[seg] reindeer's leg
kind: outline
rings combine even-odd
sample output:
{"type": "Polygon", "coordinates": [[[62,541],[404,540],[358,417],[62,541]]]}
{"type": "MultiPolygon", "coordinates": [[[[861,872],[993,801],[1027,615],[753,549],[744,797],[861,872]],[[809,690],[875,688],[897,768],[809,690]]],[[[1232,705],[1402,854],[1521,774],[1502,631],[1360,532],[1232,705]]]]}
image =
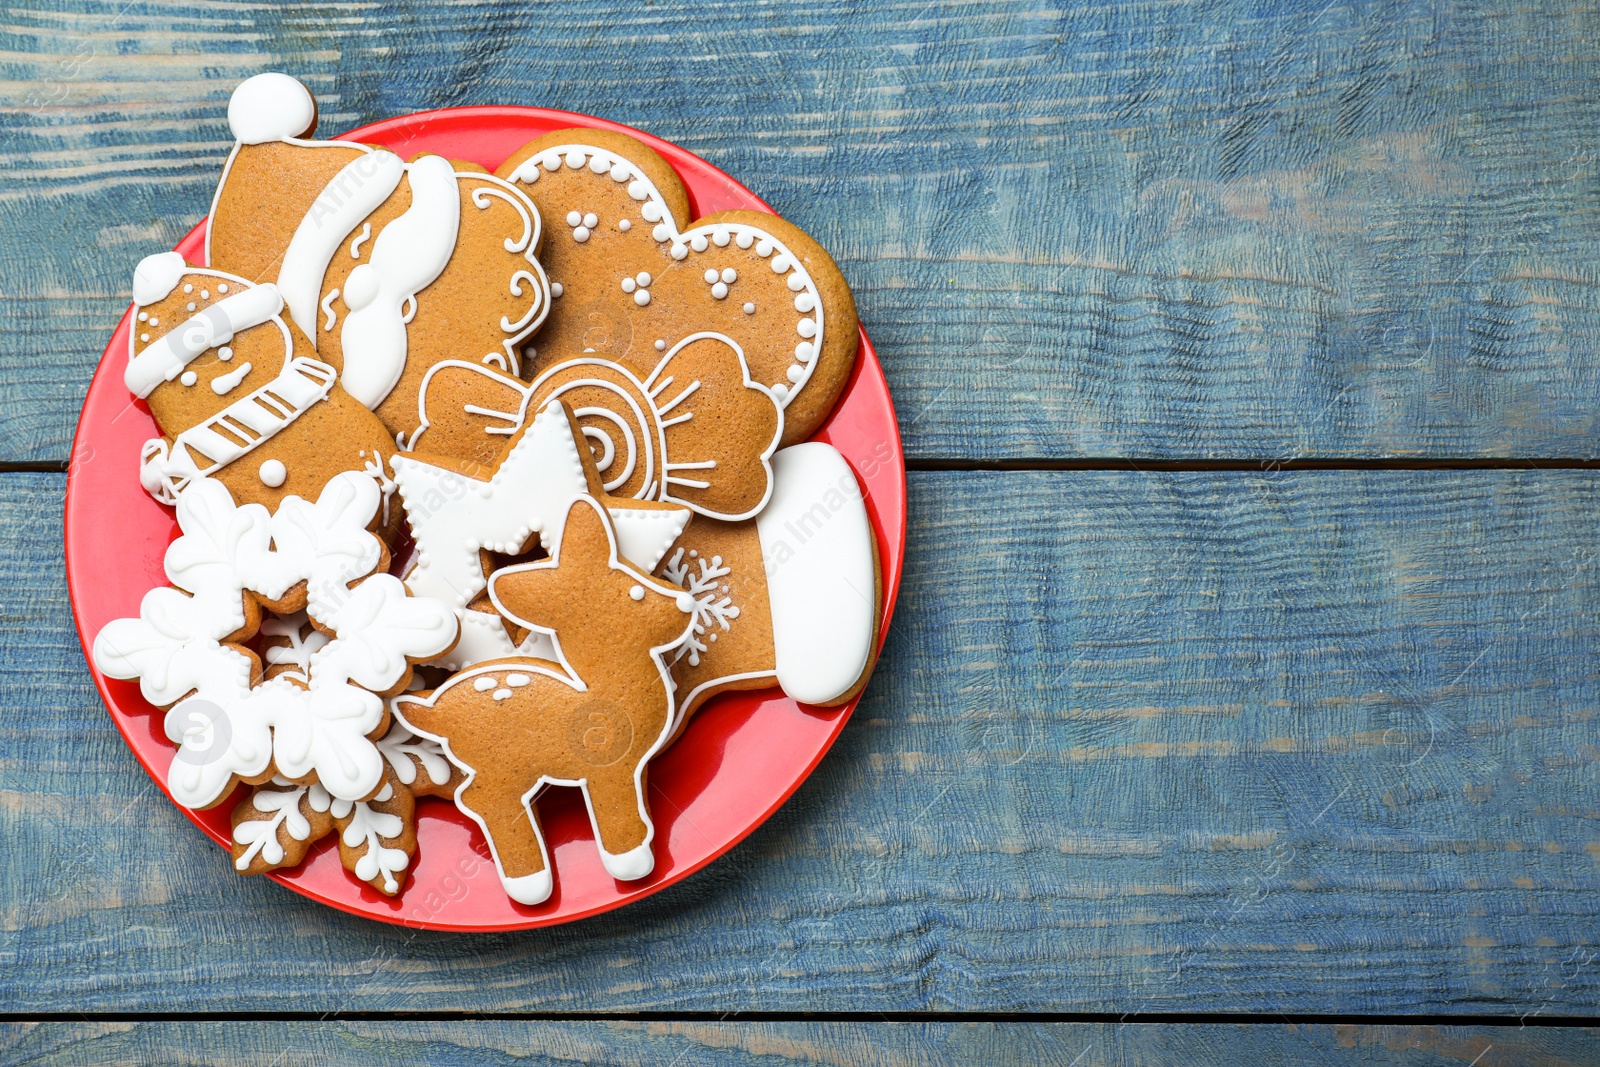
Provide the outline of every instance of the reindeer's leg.
{"type": "Polygon", "coordinates": [[[585,789],[598,832],[598,844],[603,864],[613,878],[624,881],[644,878],[652,872],[655,863],[652,848],[653,828],[646,817],[642,791],[643,782],[636,786],[631,763],[625,760],[606,768],[598,768],[589,775],[585,789]]]}
{"type": "Polygon", "coordinates": [[[481,819],[495,855],[499,876],[506,891],[514,900],[527,905],[541,904],[552,894],[553,882],[541,830],[538,824],[536,811],[531,804],[525,806],[522,797],[526,789],[485,782],[479,779],[466,786],[459,795],[461,804],[481,819]]]}

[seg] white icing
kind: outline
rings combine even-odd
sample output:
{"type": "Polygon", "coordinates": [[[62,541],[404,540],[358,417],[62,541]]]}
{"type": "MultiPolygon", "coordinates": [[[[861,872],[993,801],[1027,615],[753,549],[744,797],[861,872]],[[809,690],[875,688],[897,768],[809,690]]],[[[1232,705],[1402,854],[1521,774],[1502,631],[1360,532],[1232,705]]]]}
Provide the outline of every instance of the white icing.
{"type": "Polygon", "coordinates": [[[368,149],[347,164],[327,183],[299,224],[286,251],[276,280],[294,321],[317,345],[316,311],[323,279],[335,254],[355,227],[394,192],[408,168],[394,153],[368,149]]]}
{"type": "MultiPolygon", "coordinates": [[[[155,254],[145,257],[135,268],[133,284],[133,301],[139,305],[149,305],[164,299],[169,295],[188,268],[184,256],[174,251],[155,254]]],[[[139,320],[144,321],[147,315],[140,313],[139,320]]]]}
{"type": "Polygon", "coordinates": [[[302,136],[313,129],[317,114],[314,100],[305,86],[291,76],[275,72],[267,72],[247,79],[234,90],[228,108],[229,127],[236,140],[244,144],[259,144],[269,141],[302,136]]]}
{"type": "Polygon", "coordinates": [[[226,374],[215,377],[211,383],[212,390],[218,395],[225,395],[240,384],[253,367],[249,361],[244,361],[240,366],[226,374]]]}
{"type": "Polygon", "coordinates": [[[279,460],[275,459],[269,459],[262,464],[259,470],[259,476],[262,483],[269,488],[279,488],[285,483],[287,473],[285,465],[279,460]]]}
{"type": "MultiPolygon", "coordinates": [[[[140,484],[162,503],[173,503],[184,487],[192,481],[211,474],[263,444],[328,395],[337,377],[331,366],[302,356],[289,361],[278,376],[204,421],[181,432],[170,446],[161,437],[147,441],[141,453],[140,484]]],[[[277,319],[286,347],[292,344],[285,325],[277,319]]]]}
{"type": "Polygon", "coordinates": [[[179,802],[195,808],[213,804],[236,778],[260,775],[270,761],[288,778],[314,775],[333,796],[353,800],[369,795],[381,779],[381,757],[368,736],[382,722],[383,704],[375,694],[398,684],[410,661],[442,653],[456,637],[455,613],[439,601],[407,597],[400,581],[386,574],[373,574],[351,590],[348,582],[370,573],[381,558],[382,543],[366,529],[379,504],[379,488],[364,474],[348,472],[331,479],[315,504],[290,495],[273,515],[258,504],[237,505],[220,481],[194,480],[176,499],[181,536],[167,549],[165,567],[172,586],[153,589],[143,597],[139,618],[114,620],[96,636],[95,663],[110,677],[139,680],[141,692],[154,705],[170,705],[164,729],[181,748],[168,773],[168,788],[179,802]],[[243,626],[242,596],[247,590],[275,600],[300,581],[307,582],[309,616],[338,636],[311,654],[308,689],[281,677],[251,688],[251,659],[219,642],[243,626]]]}
{"type": "Polygon", "coordinates": [[[191,387],[198,383],[198,373],[192,370],[187,370],[179,378],[181,384],[186,387],[191,387]]]}
{"type": "Polygon", "coordinates": [[[374,242],[370,261],[357,266],[346,279],[344,301],[350,310],[342,328],[341,339],[345,362],[341,384],[369,408],[376,408],[397,383],[405,365],[407,346],[403,304],[440,276],[452,255],[459,228],[460,202],[456,176],[448,160],[428,155],[408,165],[412,203],[406,212],[383,228],[374,242]]]}
{"type": "Polygon", "coordinates": [[[841,455],[828,444],[809,442],[781,450],[773,456],[775,488],[769,505],[757,518],[771,608],[777,679],[786,694],[802,702],[825,703],[845,694],[857,683],[870,658],[876,612],[872,530],[855,476],[841,455]]]}
{"type": "Polygon", "coordinates": [[[275,318],[284,306],[279,291],[272,285],[265,284],[248,288],[218,301],[175,327],[130,359],[124,377],[126,387],[143,400],[161,383],[176,378],[191,361],[207,350],[230,341],[236,333],[267,322],[275,318]]]}

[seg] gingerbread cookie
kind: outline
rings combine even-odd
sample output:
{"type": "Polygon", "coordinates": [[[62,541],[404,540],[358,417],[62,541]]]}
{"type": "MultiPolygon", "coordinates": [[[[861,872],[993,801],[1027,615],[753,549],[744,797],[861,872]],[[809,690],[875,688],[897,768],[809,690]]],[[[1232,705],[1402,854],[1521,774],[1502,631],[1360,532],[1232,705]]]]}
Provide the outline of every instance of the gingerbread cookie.
{"type": "Polygon", "coordinates": [[[543,321],[550,307],[548,283],[537,256],[543,238],[540,215],[520,189],[474,165],[422,154],[408,162],[381,148],[354,142],[306,140],[316,126],[316,104],[306,87],[286,75],[269,72],[238,85],[229,106],[229,124],[237,140],[215,194],[207,236],[209,266],[279,286],[291,319],[306,333],[322,360],[341,367],[344,388],[381,418],[392,435],[409,435],[417,425],[419,383],[430,366],[444,358],[469,359],[517,375],[522,343],[543,321]]]}
{"type": "Polygon", "coordinates": [[[670,658],[679,687],[679,711],[674,737],[702,703],[718,692],[778,685],[788,696],[810,705],[835,705],[853,698],[865,685],[875,658],[882,596],[875,538],[854,473],[832,445],[812,441],[781,450],[774,456],[775,490],[770,503],[755,520],[739,523],[698,521],[657,568],[657,574],[686,588],[694,601],[692,635],[670,658]]]}
{"type": "Polygon", "coordinates": [[[513,382],[468,363],[448,361],[432,368],[423,383],[422,424],[412,440],[421,451],[440,441],[440,452],[497,465],[529,415],[558,397],[573,414],[594,459],[604,492],[614,497],[677,502],[711,518],[734,520],[755,516],[771,497],[771,458],[781,435],[782,411],[771,391],[752,380],[741,350],[725,338],[706,333],[686,338],[663,355],[642,379],[622,365],[591,355],[550,366],[529,385],[513,382]]]}
{"type": "Polygon", "coordinates": [[[858,324],[853,298],[836,264],[824,249],[800,229],[775,216],[749,211],[721,212],[691,222],[687,192],[669,164],[644,144],[621,133],[573,128],[546,134],[513,153],[496,172],[524,190],[553,228],[541,256],[550,278],[553,301],[550,317],[532,349],[535,374],[587,352],[624,366],[643,378],[665,353],[690,336],[710,332],[722,335],[742,351],[754,380],[766,384],[786,410],[782,444],[807,440],[825,421],[850,375],[858,348],[858,324]]]}
{"type": "Polygon", "coordinates": [[[378,524],[392,531],[386,458],[396,449],[384,425],[339,386],[338,367],[319,360],[298,328],[284,318],[282,296],[273,285],[254,285],[235,275],[189,266],[176,251],[145,257],[134,273],[134,313],[124,380],[131,393],[146,401],[164,436],[147,442],[141,457],[140,483],[158,499],[170,504],[191,480],[211,476],[224,484],[238,503],[259,503],[271,510],[291,495],[315,500],[334,476],[347,471],[365,471],[385,492],[378,524]]]}
{"type": "Polygon", "coordinates": [[[180,535],[168,548],[164,564],[171,586],[154,588],[143,597],[138,618],[114,620],[96,636],[93,653],[97,666],[111,678],[138,679],[148,702],[166,709],[165,733],[180,749],[168,772],[167,788],[178,802],[197,809],[219,804],[239,781],[259,783],[278,775],[308,783],[313,775],[333,797],[350,801],[367,799],[381,787],[382,757],[373,743],[388,723],[383,697],[406,686],[413,664],[447,652],[458,637],[456,615],[446,603],[409,595],[399,580],[378,570],[388,557],[384,545],[368,529],[381,505],[380,489],[366,474],[347,472],[332,477],[315,504],[289,495],[270,513],[261,504],[236,504],[224,483],[216,478],[194,478],[176,497],[180,535]],[[302,607],[329,641],[305,653],[305,677],[261,679],[260,658],[245,645],[261,626],[263,602],[286,610],[302,607]]]}
{"type": "Polygon", "coordinates": [[[463,778],[446,759],[438,742],[416,737],[397,722],[375,743],[386,762],[383,785],[370,801],[350,801],[332,797],[319,783],[297,784],[281,777],[256,788],[232,813],[232,851],[236,869],[245,875],[298,866],[314,843],[336,831],[341,860],[347,870],[382,894],[395,897],[403,887],[416,851],[416,797],[426,796],[450,797],[463,778]]]}
{"type": "Polygon", "coordinates": [[[552,892],[550,860],[531,800],[547,784],[581,787],[606,871],[619,880],[642,879],[654,869],[653,830],[647,800],[647,763],[667,741],[674,719],[674,687],[664,659],[688,637],[692,599],[681,588],[654,578],[619,555],[618,538],[604,505],[585,495],[572,501],[548,560],[498,569],[489,588],[498,611],[524,626],[551,634],[556,660],[517,658],[483,664],[455,675],[431,694],[403,695],[394,700],[395,713],[415,734],[440,740],[449,759],[467,775],[456,795],[457,805],[483,827],[506,892],[522,904],[542,903],[552,892]]]}
{"type": "Polygon", "coordinates": [[[508,655],[548,655],[549,649],[538,634],[519,636],[508,630],[500,616],[478,601],[487,586],[486,553],[506,557],[519,555],[541,545],[548,554],[559,544],[561,525],[573,501],[581,496],[604,498],[626,555],[651,570],[683,531],[691,512],[681,505],[622,500],[605,496],[588,446],[560,400],[552,400],[526,425],[517,427],[502,458],[493,466],[417,452],[395,458],[395,477],[417,547],[412,565],[403,577],[413,593],[447,602],[459,613],[462,641],[437,663],[449,670],[508,655]]]}

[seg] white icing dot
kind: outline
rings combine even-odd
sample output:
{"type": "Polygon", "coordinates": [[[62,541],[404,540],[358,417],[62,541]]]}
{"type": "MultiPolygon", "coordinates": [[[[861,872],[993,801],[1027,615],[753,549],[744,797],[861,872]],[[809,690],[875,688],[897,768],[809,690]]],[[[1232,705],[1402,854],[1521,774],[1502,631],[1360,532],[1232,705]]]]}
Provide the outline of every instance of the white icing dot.
{"type": "Polygon", "coordinates": [[[654,202],[648,202],[641,208],[640,213],[644,220],[650,222],[657,222],[662,220],[662,206],[654,202]]]}
{"type": "Polygon", "coordinates": [[[645,594],[642,585],[635,584],[631,587],[629,595],[635,601],[643,601],[645,594]]]}
{"type": "Polygon", "coordinates": [[[638,287],[636,282],[631,278],[624,278],[621,283],[621,288],[624,293],[631,293],[638,287]]]}
{"type": "Polygon", "coordinates": [[[635,277],[637,284],[641,286],[649,286],[653,280],[652,276],[649,272],[641,271],[635,277]]]}
{"type": "Polygon", "coordinates": [[[788,386],[782,383],[778,383],[771,387],[774,395],[779,401],[783,401],[788,396],[789,392],[788,386]]]}
{"type": "Polygon", "coordinates": [[[711,291],[714,298],[720,300],[726,298],[729,291],[728,286],[724,283],[718,280],[713,286],[711,291]]]}
{"type": "Polygon", "coordinates": [[[578,243],[586,243],[590,236],[590,230],[586,227],[580,226],[573,231],[573,238],[578,243]]]}
{"type": "Polygon", "coordinates": [[[754,242],[754,236],[748,232],[741,231],[736,238],[736,243],[739,248],[744,249],[749,249],[754,242]]]}
{"type": "Polygon", "coordinates": [[[271,488],[277,488],[283,485],[286,478],[286,466],[278,459],[269,459],[262,463],[259,469],[259,477],[263,484],[271,488]]]}
{"type": "Polygon", "coordinates": [[[688,253],[688,248],[683,245],[675,245],[671,250],[671,255],[674,260],[681,261],[687,257],[688,253]]]}
{"type": "Polygon", "coordinates": [[[507,675],[506,680],[506,684],[511,687],[516,688],[527,686],[531,681],[530,675],[519,673],[512,673],[507,675]]]}
{"type": "Polygon", "coordinates": [[[208,290],[203,289],[199,292],[202,299],[209,299],[210,294],[208,290]]]}
{"type": "Polygon", "coordinates": [[[787,284],[790,290],[798,292],[805,287],[805,281],[800,272],[797,271],[790,274],[787,280],[787,284]]]}
{"type": "Polygon", "coordinates": [[[140,333],[140,342],[148,342],[151,336],[147,333],[140,333]]]}
{"type": "Polygon", "coordinates": [[[537,350],[536,346],[530,345],[524,348],[523,353],[525,359],[532,361],[536,359],[538,350],[537,350]]]}
{"type": "Polygon", "coordinates": [[[227,293],[229,289],[226,283],[218,284],[218,292],[223,294],[227,293]]]}
{"type": "Polygon", "coordinates": [[[794,299],[794,306],[796,310],[802,313],[809,313],[815,306],[815,299],[811,293],[801,293],[794,299]]]}
{"type": "Polygon", "coordinates": [[[569,226],[576,227],[582,223],[582,216],[578,211],[574,210],[568,213],[566,217],[566,221],[569,226]]]}
{"type": "Polygon", "coordinates": [[[565,157],[565,161],[568,166],[573,169],[578,169],[584,166],[587,158],[584,152],[579,149],[576,148],[569,150],[565,157]]]}
{"type": "Polygon", "coordinates": [[[635,200],[644,200],[648,197],[649,189],[648,185],[642,180],[634,180],[628,184],[628,191],[631,198],[635,200]]]}
{"type": "Polygon", "coordinates": [[[709,634],[709,641],[715,643],[718,638],[718,634],[714,632],[709,634]]]}
{"type": "Polygon", "coordinates": [[[218,358],[225,362],[230,361],[233,355],[233,350],[229,347],[225,346],[218,349],[218,358]]]}
{"type": "Polygon", "coordinates": [[[541,173],[535,160],[535,164],[531,166],[524,165],[518,169],[514,176],[515,179],[528,184],[536,183],[539,180],[541,173]]]}
{"type": "Polygon", "coordinates": [[[185,284],[183,287],[183,292],[187,294],[193,292],[193,284],[185,284]]]}
{"type": "Polygon", "coordinates": [[[561,283],[557,282],[551,284],[550,289],[553,298],[557,298],[561,297],[565,289],[561,283]]]}
{"type": "Polygon", "coordinates": [[[190,312],[195,312],[197,305],[193,302],[189,302],[186,306],[186,310],[190,312]]]}
{"type": "Polygon", "coordinates": [[[697,234],[690,240],[690,245],[695,252],[704,252],[708,246],[708,242],[704,235],[697,234]]]}
{"type": "Polygon", "coordinates": [[[728,267],[721,272],[721,278],[723,282],[730,284],[734,283],[737,279],[738,275],[734,268],[728,267]]]}
{"type": "Polygon", "coordinates": [[[481,676],[475,680],[474,685],[475,690],[482,692],[496,687],[498,683],[494,676],[481,676]]]}
{"type": "Polygon", "coordinates": [[[584,215],[582,221],[582,225],[592,230],[598,225],[598,216],[592,212],[584,215]]]}
{"type": "Polygon", "coordinates": [[[762,239],[756,246],[755,250],[758,256],[765,257],[771,254],[773,250],[773,244],[768,240],[762,239]]]}
{"type": "Polygon", "coordinates": [[[627,181],[629,176],[629,172],[626,164],[618,160],[610,169],[610,175],[614,181],[619,183],[627,181]]]}
{"type": "Polygon", "coordinates": [[[712,239],[713,243],[719,247],[726,247],[729,243],[731,236],[728,230],[723,229],[719,229],[713,232],[712,239]]]}
{"type": "MultiPolygon", "coordinates": [[[[137,317],[138,321],[143,322],[148,321],[149,317],[148,313],[141,311],[137,317]]],[[[193,305],[189,305],[192,311],[193,305]]]]}
{"type": "Polygon", "coordinates": [[[790,380],[797,383],[804,377],[805,371],[802,367],[795,365],[791,365],[787,371],[787,375],[790,380]]]}
{"type": "Polygon", "coordinates": [[[159,326],[159,320],[156,316],[149,317],[148,324],[152,327],[159,326]]]}
{"type": "Polygon", "coordinates": [[[618,229],[623,232],[627,232],[631,230],[632,226],[631,220],[624,218],[618,222],[618,229]]]}
{"type": "Polygon", "coordinates": [[[513,694],[511,689],[507,688],[502,688],[494,691],[492,696],[495,701],[502,701],[510,698],[513,694]]]}
{"type": "Polygon", "coordinates": [[[187,387],[192,387],[198,382],[198,374],[194,371],[190,370],[183,373],[180,377],[181,384],[187,387]]]}
{"type": "Polygon", "coordinates": [[[778,255],[773,258],[771,262],[771,266],[774,272],[781,274],[787,272],[790,267],[790,261],[786,256],[778,255]]]}
{"type": "Polygon", "coordinates": [[[654,348],[658,351],[664,351],[666,347],[666,343],[663,339],[659,339],[654,342],[654,348]]]}
{"type": "Polygon", "coordinates": [[[658,223],[652,231],[652,238],[658,242],[666,242],[671,236],[671,229],[664,223],[658,223]]]}
{"type": "Polygon", "coordinates": [[[704,281],[708,284],[714,284],[718,279],[718,273],[713,269],[707,269],[703,275],[704,281]]]}
{"type": "Polygon", "coordinates": [[[800,336],[807,338],[815,336],[816,332],[816,324],[814,320],[807,318],[802,318],[797,325],[797,331],[800,336]]]}
{"type": "Polygon", "coordinates": [[[635,302],[638,306],[643,307],[648,305],[651,299],[649,290],[641,288],[633,294],[635,302]]]}
{"type": "Polygon", "coordinates": [[[746,302],[743,306],[744,313],[748,315],[755,313],[756,307],[754,303],[750,302],[746,302]]]}
{"type": "Polygon", "coordinates": [[[808,362],[814,357],[815,351],[814,346],[809,342],[802,342],[796,346],[795,352],[796,358],[804,362],[808,362]]]}
{"type": "Polygon", "coordinates": [[[589,165],[592,172],[598,175],[608,173],[609,166],[603,157],[597,154],[590,161],[589,165]]]}
{"type": "Polygon", "coordinates": [[[542,165],[547,171],[554,172],[560,169],[561,163],[561,159],[559,153],[554,153],[545,157],[542,165]]]}

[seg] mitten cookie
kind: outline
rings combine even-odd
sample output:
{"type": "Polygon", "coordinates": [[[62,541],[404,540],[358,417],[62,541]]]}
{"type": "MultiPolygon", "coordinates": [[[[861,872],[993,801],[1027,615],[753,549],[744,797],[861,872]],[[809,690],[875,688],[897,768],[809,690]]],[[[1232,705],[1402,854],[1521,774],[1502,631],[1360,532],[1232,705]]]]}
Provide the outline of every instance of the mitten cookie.
{"type": "Polygon", "coordinates": [[[381,787],[382,759],[372,740],[387,726],[384,697],[407,685],[413,664],[446,653],[457,639],[457,620],[448,604],[408,595],[400,580],[380,571],[388,552],[368,528],[381,505],[379,488],[366,474],[346,473],[331,478],[315,505],[290,495],[271,514],[261,504],[236,504],[221,480],[198,477],[178,494],[176,508],[181,534],[168,548],[164,565],[171,586],[152,589],[142,600],[139,618],[113,620],[96,636],[93,653],[97,666],[111,678],[138,679],[144,699],[167,710],[164,732],[180,748],[168,772],[168,791],[185,806],[204,809],[223,801],[238,781],[261,783],[277,775],[307,783],[313,775],[333,797],[353,801],[369,799],[381,787]],[[330,640],[305,653],[303,677],[276,676],[262,681],[259,657],[245,645],[261,626],[263,603],[288,611],[303,607],[309,619],[330,640]]]}
{"type": "Polygon", "coordinates": [[[875,656],[882,595],[875,539],[854,474],[833,446],[813,441],[783,449],[774,455],[775,489],[770,503],[755,520],[738,523],[697,521],[657,569],[657,574],[685,587],[694,600],[692,635],[670,658],[679,686],[677,732],[706,700],[720,691],[778,686],[790,697],[812,705],[835,705],[850,699],[866,684],[875,656]]]}
{"type": "Polygon", "coordinates": [[[644,378],[663,354],[690,336],[705,332],[720,333],[741,349],[755,380],[768,385],[785,409],[784,445],[806,440],[823,424],[849,377],[858,348],[858,323],[851,293],[832,257],[804,232],[774,215],[732,210],[690,221],[688,196],[671,165],[638,140],[619,133],[572,128],[545,135],[513,153],[495,172],[522,187],[553,228],[541,255],[551,280],[552,310],[536,345],[535,372],[588,352],[620,364],[644,378]]]}
{"type": "Polygon", "coordinates": [[[450,797],[463,777],[445,758],[438,742],[416,737],[396,722],[376,744],[386,762],[383,787],[368,801],[336,800],[317,782],[302,786],[280,777],[255,789],[232,813],[232,851],[236,869],[245,875],[298,866],[315,843],[336,830],[339,834],[339,850],[343,866],[383,895],[396,896],[404,886],[416,849],[415,799],[421,796],[450,797]]]}
{"type": "Polygon", "coordinates": [[[378,481],[384,493],[378,521],[390,533],[398,515],[390,515],[386,459],[396,448],[384,424],[340,387],[337,366],[318,359],[303,333],[283,316],[282,295],[270,284],[254,285],[235,275],[189,266],[178,252],[148,256],[136,267],[133,290],[135,308],[124,380],[131,393],[146,401],[164,436],[146,443],[141,459],[140,481],[150,493],[169,505],[191,480],[211,476],[225,485],[236,502],[261,504],[272,510],[289,495],[317,499],[331,478],[345,471],[363,471],[378,481]]]}
{"type": "Polygon", "coordinates": [[[286,75],[271,73],[249,78],[235,90],[229,108],[229,124],[237,140],[215,194],[207,236],[208,264],[257,281],[275,281],[294,322],[309,336],[321,359],[342,366],[344,388],[381,417],[392,435],[411,433],[418,420],[417,392],[429,366],[445,358],[468,359],[518,374],[521,342],[538,328],[549,308],[549,287],[537,256],[542,239],[540,215],[519,189],[474,165],[423,154],[408,162],[383,149],[353,142],[306,140],[316,127],[316,104],[307,88],[286,75]]]}
{"type": "Polygon", "coordinates": [[[621,881],[646,877],[653,869],[653,828],[647,802],[647,764],[668,739],[674,716],[673,683],[663,659],[687,638],[692,599],[680,588],[652,577],[620,555],[617,535],[604,505],[587,495],[572,502],[549,560],[496,570],[489,589],[499,611],[519,624],[553,634],[556,660],[516,659],[486,663],[457,674],[431,694],[404,694],[394,700],[395,714],[415,733],[438,740],[467,779],[456,795],[457,805],[483,827],[507,894],[524,905],[548,899],[553,885],[548,854],[531,800],[548,783],[582,788],[606,871],[621,881]]]}
{"type": "Polygon", "coordinates": [[[589,449],[561,400],[550,400],[527,425],[518,425],[503,456],[493,466],[417,452],[395,457],[395,477],[418,551],[404,579],[413,593],[447,602],[459,613],[462,640],[437,664],[453,670],[499,656],[549,654],[542,636],[509,632],[500,616],[480,601],[494,556],[513,557],[540,546],[553,553],[572,501],[584,495],[603,499],[611,513],[624,553],[647,571],[654,568],[689,522],[690,510],[680,505],[621,500],[605,496],[589,449]]]}
{"type": "Polygon", "coordinates": [[[590,355],[551,366],[529,384],[514,382],[472,364],[450,361],[434,366],[423,383],[421,426],[413,440],[417,448],[467,457],[491,466],[499,463],[528,416],[558,397],[573,415],[593,457],[604,492],[613,497],[677,502],[709,517],[734,520],[757,515],[771,494],[771,456],[781,436],[782,412],[770,389],[753,381],[741,351],[717,335],[697,335],[667,351],[642,379],[622,365],[590,355]]]}

